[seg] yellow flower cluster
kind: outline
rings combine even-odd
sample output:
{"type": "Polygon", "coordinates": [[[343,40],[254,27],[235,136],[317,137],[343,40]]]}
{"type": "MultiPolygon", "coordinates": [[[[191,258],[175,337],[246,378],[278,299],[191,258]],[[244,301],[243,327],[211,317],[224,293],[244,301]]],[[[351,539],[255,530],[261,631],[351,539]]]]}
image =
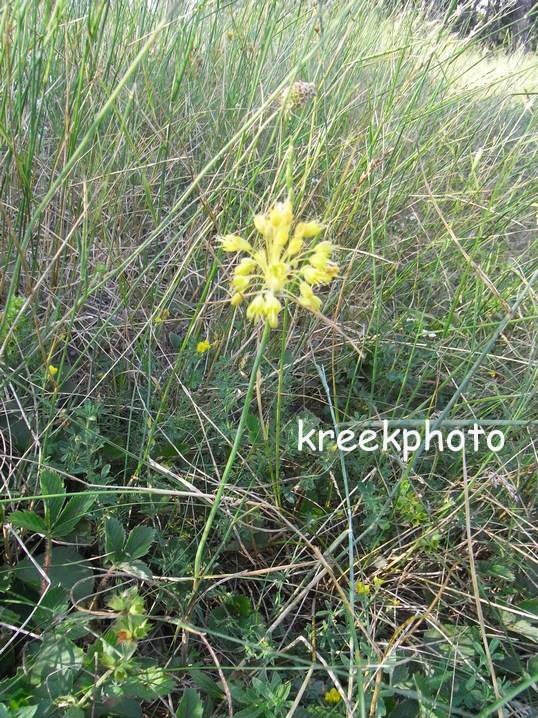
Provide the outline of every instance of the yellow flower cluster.
{"type": "Polygon", "coordinates": [[[254,294],[247,308],[247,318],[252,320],[265,319],[273,329],[278,326],[278,316],[282,308],[279,297],[286,296],[297,300],[302,306],[317,312],[322,302],[314,293],[313,287],[330,283],[338,273],[338,266],[330,261],[333,249],[330,241],[311,241],[322,232],[323,227],[315,221],[297,223],[292,233],[293,213],[291,201],[277,202],[268,213],[256,215],[254,219],[255,228],[263,239],[260,247],[254,246],[244,238],[233,234],[224,236],[220,241],[223,251],[246,254],[236,266],[231,284],[233,291],[230,304],[237,306],[248,296],[254,294]],[[299,293],[297,298],[290,289],[298,287],[299,293]]]}
{"type": "Polygon", "coordinates": [[[324,701],[329,704],[334,705],[338,704],[342,699],[340,694],[338,690],[334,687],[325,693],[324,697],[324,701]]]}
{"type": "MultiPolygon", "coordinates": [[[[370,593],[370,584],[359,580],[355,586],[357,594],[362,595],[366,595],[370,593]]],[[[384,581],[379,576],[375,576],[372,583],[375,589],[379,589],[383,585],[384,581]]]]}

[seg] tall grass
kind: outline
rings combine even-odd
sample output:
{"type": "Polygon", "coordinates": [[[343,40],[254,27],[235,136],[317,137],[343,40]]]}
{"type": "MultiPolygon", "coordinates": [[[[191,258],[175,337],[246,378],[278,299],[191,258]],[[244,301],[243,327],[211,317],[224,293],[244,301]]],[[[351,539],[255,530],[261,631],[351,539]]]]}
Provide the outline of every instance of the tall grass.
{"type": "MultiPolygon", "coordinates": [[[[37,503],[40,472],[51,466],[63,473],[71,491],[99,496],[87,536],[73,539],[84,558],[99,572],[104,518],[114,513],[127,527],[142,523],[159,530],[150,562],[152,578],[138,579],[151,607],[155,630],[145,650],[178,675],[174,697],[193,682],[192,667],[214,669],[205,641],[215,642],[224,679],[250,687],[253,675],[269,685],[273,673],[292,683],[288,702],[259,715],[298,716],[330,711],[323,693],[336,684],[342,698],[333,715],[451,715],[514,715],[519,702],[535,703],[534,624],[528,601],[537,596],[535,505],[537,388],[537,140],[535,56],[493,54],[412,10],[391,14],[373,2],[287,3],[279,0],[173,3],[12,0],[0,9],[0,293],[3,309],[0,338],[6,567],[41,549],[39,534],[11,534],[10,511],[37,503]],[[251,230],[253,214],[284,197],[292,183],[297,216],[318,216],[337,249],[340,279],[323,294],[325,320],[289,304],[287,318],[269,338],[246,419],[246,437],[209,535],[203,530],[232,445],[261,332],[227,303],[231,261],[218,249],[217,235],[251,230]],[[468,456],[423,454],[407,465],[393,455],[311,457],[296,452],[296,416],[342,426],[373,420],[496,420],[507,430],[507,446],[501,454],[485,451],[468,456]],[[316,97],[292,109],[282,98],[297,79],[316,84],[316,97]],[[251,617],[229,615],[230,627],[216,611],[230,596],[249,596],[251,617]],[[192,591],[194,557],[201,537],[207,542],[203,582],[192,591]],[[198,355],[195,344],[206,337],[213,347],[198,355]]],[[[155,704],[148,715],[171,715],[176,698],[155,704]]],[[[19,664],[25,634],[20,633],[7,675],[19,664]]],[[[227,715],[226,692],[205,714],[227,715]]],[[[88,611],[103,605],[111,577],[106,579],[88,611]]],[[[247,710],[234,690],[231,702],[247,710]]]]}

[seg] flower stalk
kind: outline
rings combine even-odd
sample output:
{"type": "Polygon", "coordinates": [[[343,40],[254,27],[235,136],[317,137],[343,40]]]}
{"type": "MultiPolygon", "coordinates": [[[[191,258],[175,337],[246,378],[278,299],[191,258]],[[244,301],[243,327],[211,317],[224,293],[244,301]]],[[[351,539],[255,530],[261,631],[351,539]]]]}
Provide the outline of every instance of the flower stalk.
{"type": "Polygon", "coordinates": [[[211,509],[199,542],[194,561],[194,573],[193,592],[196,592],[202,579],[202,565],[206,543],[222,500],[223,495],[237,455],[244,430],[249,407],[252,400],[256,378],[267,343],[270,331],[270,324],[266,321],[262,336],[253,364],[242,410],[234,441],[223,472],[221,476],[211,509]]]}

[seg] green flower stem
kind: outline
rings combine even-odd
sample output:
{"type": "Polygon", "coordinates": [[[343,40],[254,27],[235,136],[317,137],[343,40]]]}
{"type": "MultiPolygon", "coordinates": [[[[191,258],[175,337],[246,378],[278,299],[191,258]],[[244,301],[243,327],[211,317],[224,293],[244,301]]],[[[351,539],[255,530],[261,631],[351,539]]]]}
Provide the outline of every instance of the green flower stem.
{"type": "Polygon", "coordinates": [[[74,705],[79,708],[84,707],[90,698],[96,693],[96,689],[100,688],[108,679],[113,673],[115,669],[108,669],[83,695],[81,699],[74,705]]]}
{"type": "Polygon", "coordinates": [[[248,411],[252,398],[256,377],[268,339],[270,330],[269,324],[266,322],[260,344],[253,365],[241,415],[232,447],[218,486],[213,503],[202,534],[196,553],[194,563],[194,576],[193,591],[196,592],[202,579],[201,572],[202,562],[206,543],[220,505],[225,488],[236,458],[245,426],[248,411]]]}
{"type": "Polygon", "coordinates": [[[280,441],[281,419],[281,405],[283,385],[284,369],[285,353],[287,342],[288,316],[288,303],[286,299],[283,317],[282,328],[281,347],[279,363],[275,426],[275,465],[273,481],[273,492],[276,505],[280,508],[281,504],[280,475],[280,441]]]}

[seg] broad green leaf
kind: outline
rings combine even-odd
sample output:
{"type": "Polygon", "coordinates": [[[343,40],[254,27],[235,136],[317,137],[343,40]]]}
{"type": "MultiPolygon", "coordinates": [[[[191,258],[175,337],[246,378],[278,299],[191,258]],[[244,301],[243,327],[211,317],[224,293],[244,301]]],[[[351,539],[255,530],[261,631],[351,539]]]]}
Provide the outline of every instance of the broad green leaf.
{"type": "Polygon", "coordinates": [[[56,618],[66,613],[69,607],[67,598],[64,589],[59,586],[56,586],[49,589],[43,597],[32,616],[32,624],[42,631],[56,618]]]}
{"type": "Polygon", "coordinates": [[[151,666],[137,672],[136,675],[123,682],[121,686],[122,692],[132,697],[137,697],[148,702],[160,696],[168,695],[175,687],[175,682],[167,672],[163,668],[156,666],[151,666]]]}
{"type": "Polygon", "coordinates": [[[142,557],[148,552],[150,547],[153,542],[155,534],[155,530],[151,528],[143,526],[137,526],[130,532],[124,547],[124,554],[130,559],[137,559],[142,557]]]}
{"type": "Polygon", "coordinates": [[[203,705],[196,690],[192,688],[186,688],[183,693],[183,695],[176,712],[177,718],[203,718],[203,705]]]}
{"type": "MultiPolygon", "coordinates": [[[[93,572],[90,566],[77,551],[70,547],[59,546],[52,549],[51,561],[48,574],[53,587],[60,586],[65,590],[69,599],[71,595],[72,589],[74,601],[80,601],[92,594],[94,586],[93,572]]],[[[41,586],[42,577],[40,573],[29,559],[22,559],[14,569],[14,575],[20,580],[39,591],[41,586]]],[[[33,558],[42,568],[44,560],[44,555],[41,554],[33,558]]]]}
{"type": "Polygon", "coordinates": [[[80,648],[68,638],[58,635],[52,635],[49,639],[38,645],[34,659],[31,663],[30,672],[30,677],[33,683],[39,685],[43,682],[47,681],[52,674],[64,673],[69,670],[78,671],[82,666],[84,658],[84,654],[81,648],[80,648]]]}
{"type": "Polygon", "coordinates": [[[125,542],[125,532],[119,520],[113,517],[108,517],[105,522],[105,550],[108,555],[108,560],[114,563],[114,562],[121,561],[124,556],[123,549],[125,542]]]}
{"type": "Polygon", "coordinates": [[[16,527],[29,530],[35,533],[47,534],[47,527],[42,517],[31,511],[22,510],[11,513],[8,520],[16,527]]]}
{"type": "Polygon", "coordinates": [[[86,515],[91,507],[96,502],[96,496],[83,494],[71,496],[61,511],[53,528],[53,536],[58,538],[68,536],[75,529],[77,525],[86,515]]]}
{"type": "Polygon", "coordinates": [[[65,489],[63,480],[55,472],[44,470],[41,474],[40,480],[41,494],[45,497],[50,494],[52,498],[43,498],[45,513],[45,521],[50,527],[55,523],[65,500],[65,489]]]}

